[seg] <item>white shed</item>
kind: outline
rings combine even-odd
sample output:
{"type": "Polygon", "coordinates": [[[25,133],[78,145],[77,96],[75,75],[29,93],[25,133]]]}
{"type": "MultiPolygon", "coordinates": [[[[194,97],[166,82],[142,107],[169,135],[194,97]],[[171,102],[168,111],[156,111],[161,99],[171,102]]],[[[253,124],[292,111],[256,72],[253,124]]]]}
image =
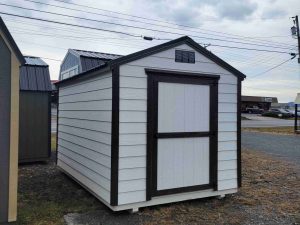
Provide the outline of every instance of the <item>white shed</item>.
{"type": "Polygon", "coordinates": [[[140,207],[214,196],[222,196],[236,192],[241,184],[241,117],[240,113],[241,91],[241,81],[245,78],[243,74],[188,37],[184,37],[132,54],[115,59],[93,69],[64,80],[59,83],[59,97],[57,161],[58,166],[114,211],[130,209],[136,210],[140,207]]]}

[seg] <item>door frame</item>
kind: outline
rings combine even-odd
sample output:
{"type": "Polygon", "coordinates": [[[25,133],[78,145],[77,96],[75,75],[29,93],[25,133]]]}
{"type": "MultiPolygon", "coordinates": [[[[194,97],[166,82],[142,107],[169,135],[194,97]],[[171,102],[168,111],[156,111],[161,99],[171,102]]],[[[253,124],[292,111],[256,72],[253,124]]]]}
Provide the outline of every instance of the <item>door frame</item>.
{"type": "Polygon", "coordinates": [[[209,189],[217,190],[218,148],[218,82],[221,76],[217,75],[213,75],[194,73],[190,73],[174,71],[148,69],[144,69],[147,75],[147,159],[146,190],[146,200],[151,201],[152,197],[187,192],[209,189]],[[209,144],[210,148],[209,155],[209,183],[207,184],[161,190],[157,190],[157,138],[175,138],[177,137],[209,137],[209,144]],[[209,124],[210,128],[210,132],[178,132],[158,134],[158,82],[187,84],[210,85],[210,120],[209,124]]]}

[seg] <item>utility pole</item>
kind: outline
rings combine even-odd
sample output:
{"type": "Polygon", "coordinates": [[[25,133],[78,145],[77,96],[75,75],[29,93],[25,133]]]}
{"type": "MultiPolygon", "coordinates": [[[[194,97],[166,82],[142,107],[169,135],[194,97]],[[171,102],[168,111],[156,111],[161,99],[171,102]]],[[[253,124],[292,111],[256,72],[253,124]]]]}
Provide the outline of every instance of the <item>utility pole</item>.
{"type": "MultiPolygon", "coordinates": [[[[292,17],[293,19],[294,25],[296,25],[296,27],[294,26],[291,28],[292,36],[296,36],[298,40],[298,62],[300,65],[300,41],[299,24],[298,15],[294,16],[296,17],[292,17]]],[[[294,127],[295,133],[298,133],[298,105],[296,101],[298,100],[298,95],[295,102],[295,120],[294,127]]]]}
{"type": "Polygon", "coordinates": [[[299,28],[299,24],[298,15],[295,16],[291,18],[293,18],[293,21],[296,26],[297,27],[293,26],[291,29],[292,35],[297,37],[298,41],[298,63],[300,63],[300,37],[299,28]]]}

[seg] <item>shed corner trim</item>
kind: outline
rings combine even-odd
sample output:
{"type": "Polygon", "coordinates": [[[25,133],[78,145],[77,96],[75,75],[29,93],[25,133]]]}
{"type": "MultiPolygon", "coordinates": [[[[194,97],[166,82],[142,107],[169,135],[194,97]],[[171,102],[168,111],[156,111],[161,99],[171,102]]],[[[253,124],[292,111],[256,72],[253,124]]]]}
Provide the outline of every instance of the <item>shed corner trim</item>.
{"type": "Polygon", "coordinates": [[[116,65],[111,67],[112,73],[112,117],[111,140],[111,182],[110,199],[110,203],[113,207],[118,205],[118,195],[119,161],[119,104],[120,98],[119,94],[120,92],[119,88],[120,84],[120,78],[119,67],[120,66],[116,65]]]}
{"type": "Polygon", "coordinates": [[[237,88],[237,180],[239,189],[241,186],[242,188],[242,174],[241,155],[241,95],[242,83],[242,79],[238,79],[237,88]]]}

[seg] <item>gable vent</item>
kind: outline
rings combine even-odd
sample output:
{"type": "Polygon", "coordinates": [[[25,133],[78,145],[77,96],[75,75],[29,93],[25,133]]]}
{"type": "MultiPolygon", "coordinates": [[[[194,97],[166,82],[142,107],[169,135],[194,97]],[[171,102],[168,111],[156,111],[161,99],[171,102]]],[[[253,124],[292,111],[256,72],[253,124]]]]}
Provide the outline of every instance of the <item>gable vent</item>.
{"type": "Polygon", "coordinates": [[[175,50],[175,62],[188,63],[195,63],[195,52],[189,51],[179,50],[175,50]]]}

